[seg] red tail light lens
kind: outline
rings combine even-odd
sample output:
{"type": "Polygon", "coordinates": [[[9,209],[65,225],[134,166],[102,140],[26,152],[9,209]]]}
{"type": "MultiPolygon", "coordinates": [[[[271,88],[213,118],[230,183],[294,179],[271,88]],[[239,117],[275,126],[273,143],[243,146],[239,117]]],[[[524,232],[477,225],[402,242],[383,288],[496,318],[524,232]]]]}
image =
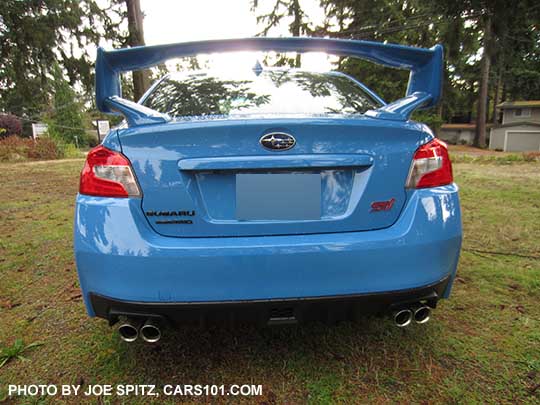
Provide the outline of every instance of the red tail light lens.
{"type": "Polygon", "coordinates": [[[108,197],[136,197],[140,196],[140,191],[129,161],[124,155],[106,148],[100,145],[90,151],[80,176],[80,181],[79,194],[108,197]]]}
{"type": "Polygon", "coordinates": [[[443,142],[436,138],[424,145],[423,145],[415,152],[406,185],[407,188],[425,188],[441,186],[449,184],[453,182],[452,164],[449,157],[447,145],[443,142]]]}

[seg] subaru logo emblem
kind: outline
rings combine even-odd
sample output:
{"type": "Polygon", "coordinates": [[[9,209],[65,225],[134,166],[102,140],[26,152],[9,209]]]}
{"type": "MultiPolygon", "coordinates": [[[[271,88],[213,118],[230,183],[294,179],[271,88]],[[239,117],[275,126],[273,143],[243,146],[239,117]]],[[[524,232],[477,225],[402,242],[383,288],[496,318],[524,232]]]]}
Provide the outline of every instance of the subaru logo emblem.
{"type": "Polygon", "coordinates": [[[262,146],[267,149],[275,151],[281,151],[288,150],[294,147],[296,143],[295,138],[291,135],[284,133],[279,132],[275,132],[264,135],[259,141],[262,146]]]}

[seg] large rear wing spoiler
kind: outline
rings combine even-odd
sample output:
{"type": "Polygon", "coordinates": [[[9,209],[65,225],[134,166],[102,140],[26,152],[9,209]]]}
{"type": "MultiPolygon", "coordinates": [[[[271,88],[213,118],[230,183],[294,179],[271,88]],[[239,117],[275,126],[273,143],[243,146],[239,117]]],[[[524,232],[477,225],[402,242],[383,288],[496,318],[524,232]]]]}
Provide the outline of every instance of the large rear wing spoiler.
{"type": "Polygon", "coordinates": [[[368,41],[297,37],[287,38],[271,38],[259,37],[254,38],[223,40],[217,40],[137,47],[106,51],[102,48],[98,49],[96,64],[96,103],[99,110],[108,113],[119,111],[135,125],[163,121],[167,117],[121,98],[121,87],[120,76],[121,72],[150,68],[173,58],[192,56],[202,54],[243,51],[307,52],[324,52],[335,55],[357,57],[390,67],[411,70],[405,99],[397,107],[393,103],[382,108],[381,114],[375,114],[382,118],[402,115],[405,111],[408,118],[412,104],[414,108],[435,106],[438,102],[441,94],[443,59],[443,49],[440,44],[429,49],[391,44],[386,44],[368,41]]]}

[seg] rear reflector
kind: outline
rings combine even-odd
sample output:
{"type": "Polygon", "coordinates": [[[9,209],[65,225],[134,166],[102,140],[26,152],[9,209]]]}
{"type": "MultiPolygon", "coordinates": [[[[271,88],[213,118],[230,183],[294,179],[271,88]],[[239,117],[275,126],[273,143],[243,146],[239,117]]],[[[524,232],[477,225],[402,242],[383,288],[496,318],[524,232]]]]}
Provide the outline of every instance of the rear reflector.
{"type": "Polygon", "coordinates": [[[425,188],[441,186],[449,184],[453,182],[452,168],[448,152],[447,145],[443,142],[436,138],[426,144],[421,146],[415,153],[406,184],[406,188],[425,188]]]}
{"type": "Polygon", "coordinates": [[[79,194],[108,197],[140,197],[140,191],[129,161],[124,155],[106,148],[100,145],[90,151],[80,176],[80,181],[79,194]]]}

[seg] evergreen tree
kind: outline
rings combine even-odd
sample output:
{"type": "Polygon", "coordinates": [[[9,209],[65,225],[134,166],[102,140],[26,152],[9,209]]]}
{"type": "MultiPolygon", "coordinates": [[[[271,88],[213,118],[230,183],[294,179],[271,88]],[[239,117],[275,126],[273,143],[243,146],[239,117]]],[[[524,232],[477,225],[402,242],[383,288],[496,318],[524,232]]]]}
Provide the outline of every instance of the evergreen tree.
{"type": "Polygon", "coordinates": [[[0,9],[0,109],[26,118],[35,119],[39,116],[43,105],[48,104],[48,95],[52,88],[52,68],[57,62],[65,73],[70,85],[78,85],[88,93],[93,92],[94,80],[93,66],[94,60],[90,58],[89,49],[94,48],[104,41],[108,41],[115,45],[123,44],[127,35],[123,29],[126,13],[124,2],[117,0],[105,2],[94,0],[4,0],[0,9]]]}
{"type": "MultiPolygon", "coordinates": [[[[513,2],[506,0],[465,0],[458,2],[451,0],[319,0],[326,16],[325,23],[318,27],[310,27],[303,34],[325,37],[382,41],[426,47],[430,47],[437,43],[443,44],[445,53],[445,73],[443,83],[443,98],[437,110],[424,111],[420,118],[433,122],[470,122],[476,116],[479,130],[483,134],[489,104],[493,110],[498,101],[506,99],[540,99],[540,7],[532,0],[513,2]]],[[[408,75],[406,71],[388,68],[353,58],[340,58],[337,68],[359,79],[389,101],[402,97],[405,93],[408,75]]],[[[291,5],[291,0],[268,0],[274,7],[271,13],[258,17],[259,23],[264,24],[264,34],[272,27],[280,24],[286,15],[284,5],[291,5]]],[[[484,146],[485,138],[477,138],[477,144],[484,146]]],[[[302,22],[307,26],[308,20],[304,14],[302,22]]],[[[492,112],[492,120],[497,115],[492,112]]]]}
{"type": "Polygon", "coordinates": [[[480,41],[477,53],[481,53],[480,68],[477,84],[476,127],[475,146],[486,147],[486,121],[488,117],[489,96],[493,93],[493,105],[497,103],[499,89],[504,73],[522,64],[525,54],[515,51],[518,49],[529,48],[536,56],[531,57],[538,60],[538,24],[540,13],[537,2],[530,0],[523,0],[518,2],[506,0],[464,0],[457,2],[450,0],[433,0],[432,3],[435,10],[440,12],[446,18],[458,18],[466,15],[470,16],[469,23],[473,26],[480,41]]]}
{"type": "MultiPolygon", "coordinates": [[[[363,1],[343,0],[321,0],[326,14],[325,24],[316,30],[319,35],[350,39],[358,39],[380,41],[425,47],[430,47],[437,43],[444,43],[445,59],[445,72],[443,86],[445,95],[438,109],[422,114],[422,118],[434,123],[439,123],[456,115],[467,115],[467,111],[461,111],[463,105],[470,106],[471,102],[470,88],[472,88],[471,81],[475,80],[477,66],[468,66],[465,72],[462,68],[468,58],[476,53],[478,48],[474,32],[465,24],[466,18],[443,18],[441,12],[437,12],[431,3],[423,1],[387,0],[367,0],[363,1]],[[452,72],[460,72],[460,76],[454,76],[452,72]]],[[[407,87],[408,71],[389,68],[354,58],[345,58],[340,61],[338,68],[361,80],[388,101],[392,101],[404,96],[407,87]]]]}
{"type": "Polygon", "coordinates": [[[76,93],[65,79],[59,65],[53,66],[53,74],[54,78],[53,85],[54,92],[53,97],[52,110],[48,115],[47,120],[49,133],[52,137],[65,143],[85,145],[86,136],[81,104],[77,100],[76,93]]]}
{"type": "MultiPolygon", "coordinates": [[[[143,22],[143,14],[140,5],[140,0],[125,0],[127,12],[128,26],[128,33],[127,42],[130,47],[138,46],[145,46],[143,22]]],[[[133,90],[134,100],[139,100],[150,86],[149,79],[150,71],[146,70],[138,70],[131,73],[133,84],[133,90]]]]}
{"type": "MultiPolygon", "coordinates": [[[[280,24],[283,20],[287,19],[291,20],[288,27],[291,35],[296,37],[310,34],[311,30],[309,26],[308,18],[301,6],[299,0],[273,0],[274,2],[272,9],[268,13],[257,16],[257,23],[262,24],[263,28],[259,35],[267,36],[272,28],[280,24]]],[[[275,65],[279,66],[288,65],[292,67],[301,67],[301,55],[297,54],[295,58],[290,58],[284,55],[278,55],[275,65]]],[[[257,11],[260,5],[258,0],[252,0],[252,11],[257,11]]]]}

